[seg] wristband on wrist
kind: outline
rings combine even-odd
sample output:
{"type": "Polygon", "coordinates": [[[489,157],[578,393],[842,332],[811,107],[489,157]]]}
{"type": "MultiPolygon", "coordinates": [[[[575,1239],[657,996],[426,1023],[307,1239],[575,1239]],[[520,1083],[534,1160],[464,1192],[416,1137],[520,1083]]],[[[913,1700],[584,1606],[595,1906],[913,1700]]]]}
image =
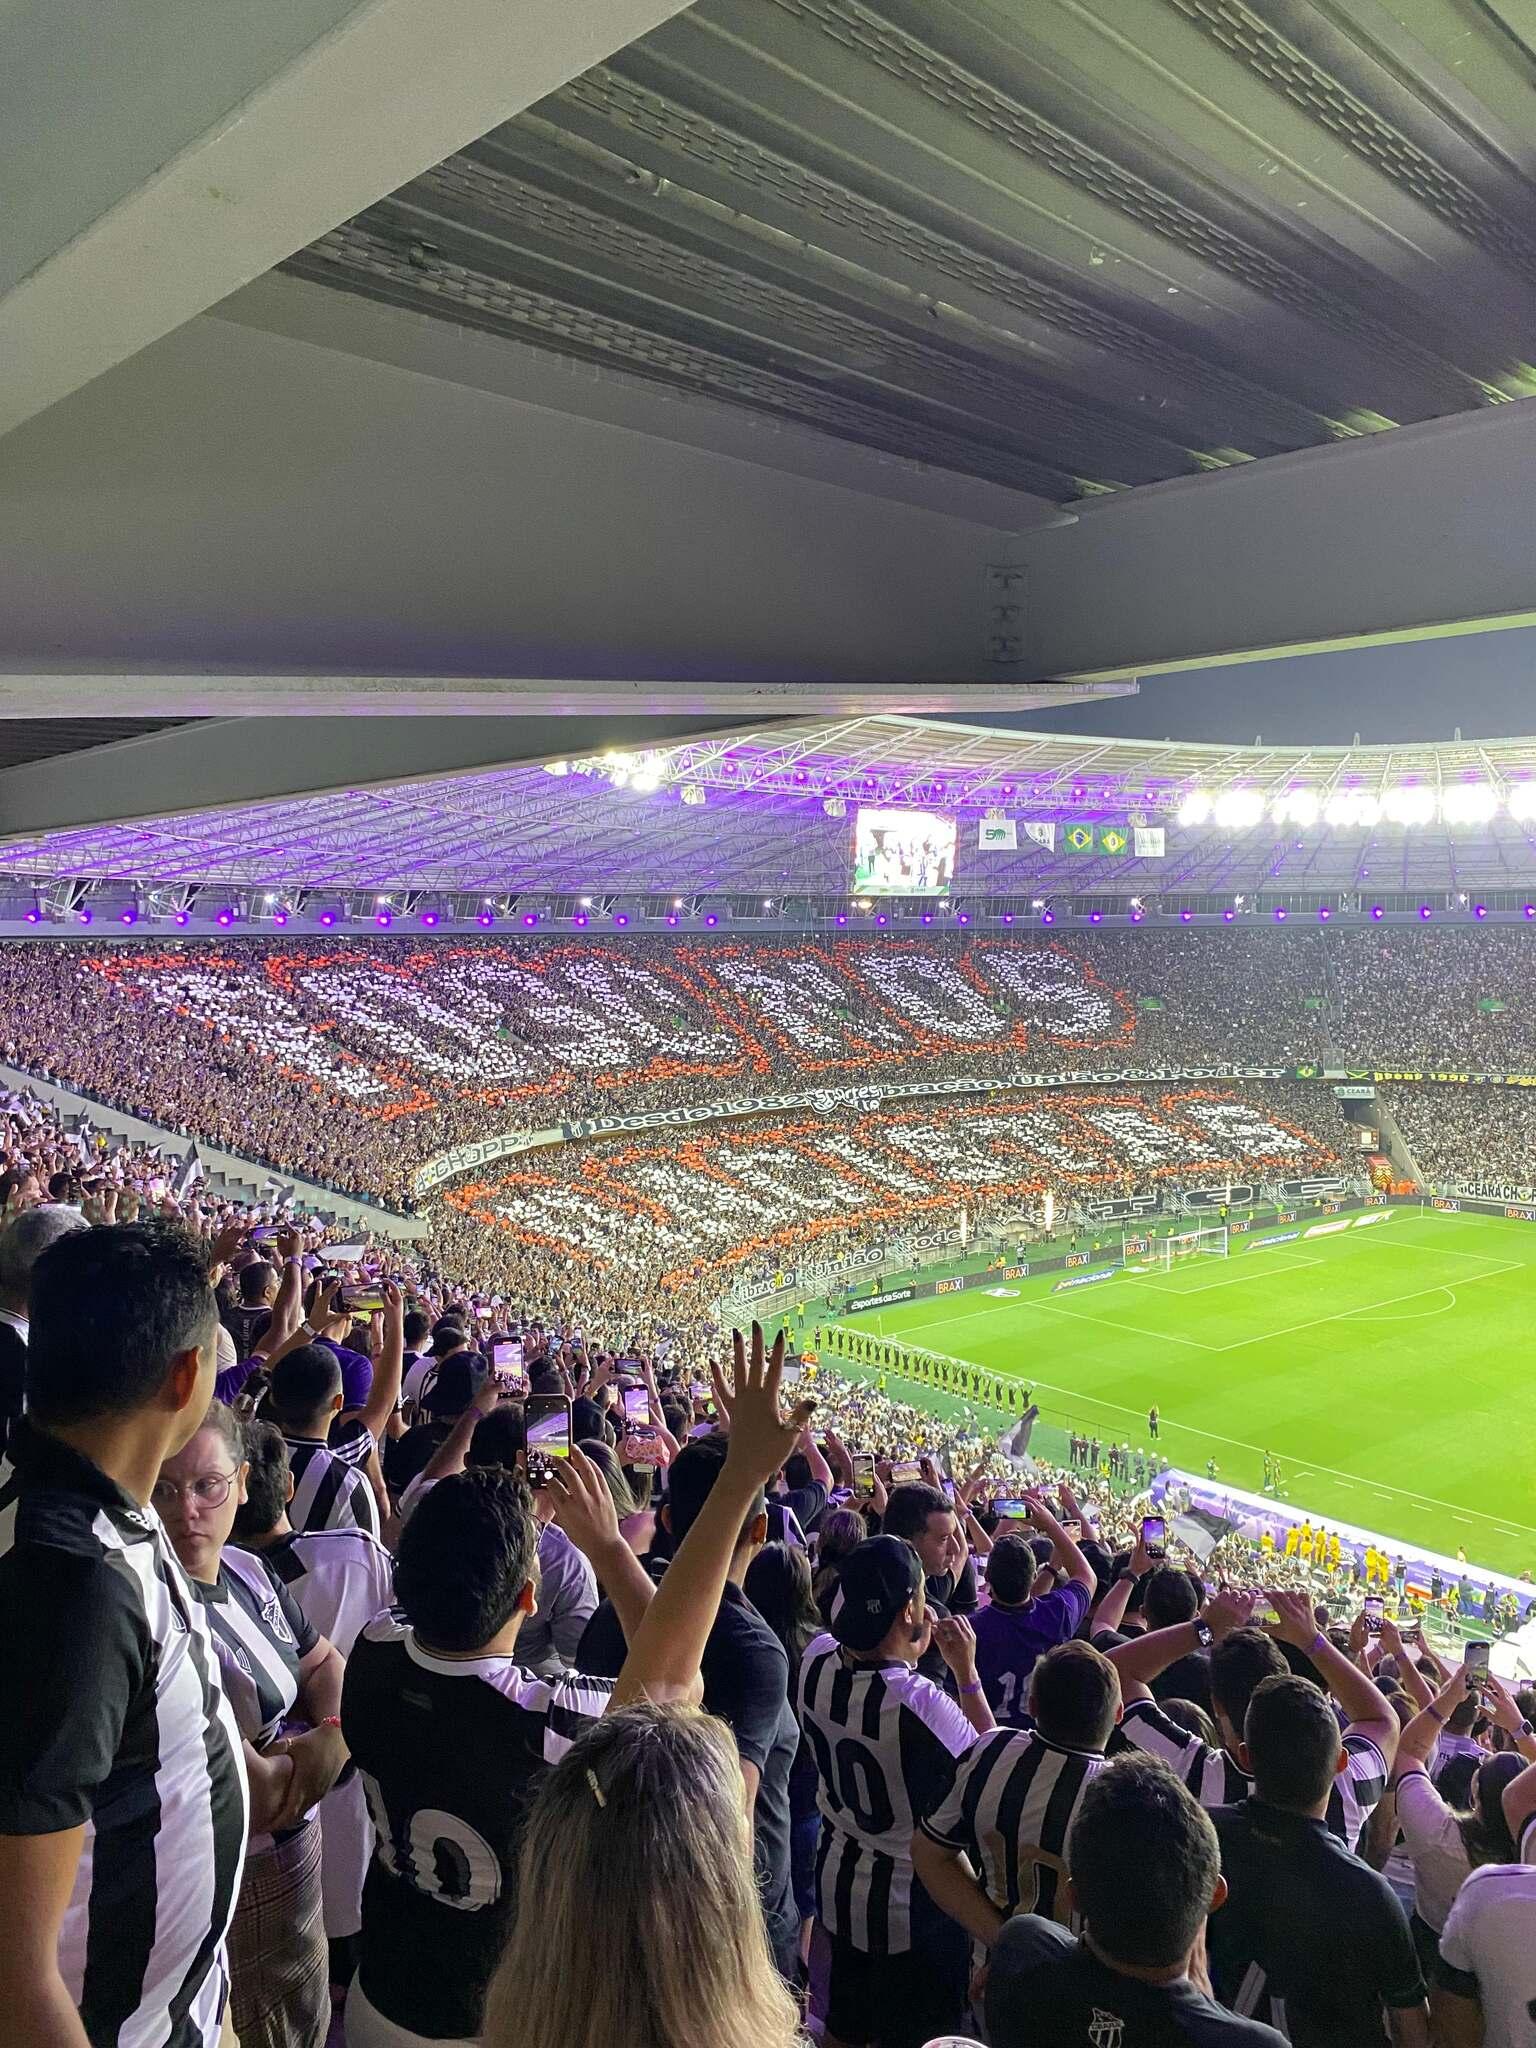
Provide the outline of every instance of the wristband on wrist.
{"type": "Polygon", "coordinates": [[[1308,1647],[1307,1655],[1311,1656],[1316,1654],[1319,1650],[1327,1649],[1329,1646],[1327,1637],[1319,1630],[1308,1647]]]}
{"type": "Polygon", "coordinates": [[[342,1724],[339,1716],[325,1716],[316,1725],[320,1728],[333,1728],[340,1731],[342,1724]]]}
{"type": "Polygon", "coordinates": [[[962,1697],[973,1696],[984,1691],[983,1682],[978,1678],[971,1682],[960,1686],[958,1691],[962,1697]]]}
{"type": "Polygon", "coordinates": [[[1425,1711],[1438,1723],[1444,1726],[1449,1717],[1440,1711],[1432,1701],[1426,1706],[1425,1711]]]}

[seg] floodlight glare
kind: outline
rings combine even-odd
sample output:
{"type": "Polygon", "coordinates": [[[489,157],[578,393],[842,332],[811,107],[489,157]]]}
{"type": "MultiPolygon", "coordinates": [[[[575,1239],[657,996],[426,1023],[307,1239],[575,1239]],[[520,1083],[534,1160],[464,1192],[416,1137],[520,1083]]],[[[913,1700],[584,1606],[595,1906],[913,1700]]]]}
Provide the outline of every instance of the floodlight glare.
{"type": "Polygon", "coordinates": [[[1423,785],[1402,785],[1386,792],[1381,803],[1382,814],[1390,823],[1404,827],[1423,827],[1432,821],[1435,810],[1435,796],[1432,789],[1423,785]]]}
{"type": "Polygon", "coordinates": [[[1506,808],[1510,819],[1522,822],[1536,820],[1536,779],[1509,785],[1506,794],[1506,808]]]}
{"type": "Polygon", "coordinates": [[[1213,802],[1209,793],[1202,790],[1194,790],[1187,795],[1181,804],[1177,816],[1179,826],[1194,827],[1207,823],[1211,817],[1213,802]]]}
{"type": "Polygon", "coordinates": [[[1481,825],[1491,820],[1497,809],[1497,798],[1492,788],[1485,784],[1474,782],[1447,786],[1441,790],[1440,804],[1442,819],[1449,825],[1481,825]]]}
{"type": "Polygon", "coordinates": [[[1251,829],[1261,821],[1264,810],[1264,799],[1260,793],[1252,790],[1227,790],[1216,799],[1214,807],[1214,821],[1221,829],[1239,831],[1251,829]]]}
{"type": "Polygon", "coordinates": [[[1379,800],[1369,792],[1354,790],[1336,791],[1326,802],[1323,815],[1327,824],[1336,828],[1350,829],[1369,828],[1377,824],[1380,814],[1379,800]]]}
{"type": "Polygon", "coordinates": [[[1316,792],[1310,789],[1294,789],[1275,799],[1271,807],[1271,814],[1276,824],[1288,824],[1307,829],[1316,823],[1320,808],[1320,800],[1316,792]]]}

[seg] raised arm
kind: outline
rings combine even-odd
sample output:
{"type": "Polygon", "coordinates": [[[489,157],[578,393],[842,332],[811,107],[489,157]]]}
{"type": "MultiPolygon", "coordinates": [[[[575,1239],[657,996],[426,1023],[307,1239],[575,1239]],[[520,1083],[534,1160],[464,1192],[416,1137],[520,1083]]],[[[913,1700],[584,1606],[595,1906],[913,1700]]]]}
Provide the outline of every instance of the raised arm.
{"type": "Polygon", "coordinates": [[[1094,1571],[1075,1542],[1041,1496],[1031,1495],[1029,1501],[1031,1523],[1052,1541],[1052,1563],[1059,1563],[1069,1579],[1081,1585],[1091,1597],[1096,1585],[1094,1571]]]}
{"type": "Polygon", "coordinates": [[[749,1350],[739,1332],[733,1333],[734,1385],[728,1388],[718,1367],[711,1367],[717,1405],[729,1423],[728,1451],[721,1473],[652,1599],[630,1648],[613,1696],[616,1707],[642,1697],[656,1700],[699,1698],[699,1670],[704,1647],[715,1620],[745,1514],[759,1488],[780,1467],[811,1418],[815,1403],[802,1399],[787,1422],[780,1413],[779,1394],[785,1348],[782,1331],[767,1354],[760,1325],[754,1322],[749,1350]]]}
{"type": "Polygon", "coordinates": [[[372,1378],[367,1398],[357,1413],[376,1441],[384,1436],[398,1406],[402,1379],[404,1340],[404,1300],[400,1288],[391,1280],[384,1280],[380,1289],[385,1305],[383,1315],[383,1338],[379,1356],[374,1360],[372,1378]]]}
{"type": "MultiPolygon", "coordinates": [[[[1126,1702],[1149,1697],[1150,1682],[1181,1657],[1195,1653],[1202,1645],[1196,1621],[1175,1624],[1112,1648],[1107,1654],[1118,1672],[1126,1702]]],[[[1252,1590],[1225,1589],[1209,1602],[1202,1618],[1215,1640],[1249,1623],[1258,1597],[1252,1590]]]]}
{"type": "Polygon", "coordinates": [[[831,1468],[815,1441],[814,1435],[810,1428],[805,1428],[795,1449],[806,1458],[813,1482],[820,1484],[830,1492],[834,1482],[834,1476],[831,1468]]]}
{"type": "Polygon", "coordinates": [[[1396,1754],[1399,1738],[1399,1723],[1388,1701],[1365,1671],[1332,1645],[1317,1627],[1311,1592],[1271,1591],[1268,1596],[1280,1621],[1274,1632],[1306,1655],[1345,1714],[1348,1724],[1346,1732],[1373,1740],[1390,1769],[1396,1754]]]}

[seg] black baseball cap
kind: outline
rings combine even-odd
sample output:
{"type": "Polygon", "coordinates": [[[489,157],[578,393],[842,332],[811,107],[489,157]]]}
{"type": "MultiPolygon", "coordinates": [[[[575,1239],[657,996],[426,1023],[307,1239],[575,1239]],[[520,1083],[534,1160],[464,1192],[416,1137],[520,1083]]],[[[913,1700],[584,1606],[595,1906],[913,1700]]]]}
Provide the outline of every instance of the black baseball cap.
{"type": "Polygon", "coordinates": [[[924,1579],[921,1565],[915,1550],[906,1540],[881,1534],[858,1545],[843,1561],[839,1575],[841,1601],[830,1622],[831,1633],[843,1646],[856,1652],[867,1652],[879,1646],[924,1579]]]}

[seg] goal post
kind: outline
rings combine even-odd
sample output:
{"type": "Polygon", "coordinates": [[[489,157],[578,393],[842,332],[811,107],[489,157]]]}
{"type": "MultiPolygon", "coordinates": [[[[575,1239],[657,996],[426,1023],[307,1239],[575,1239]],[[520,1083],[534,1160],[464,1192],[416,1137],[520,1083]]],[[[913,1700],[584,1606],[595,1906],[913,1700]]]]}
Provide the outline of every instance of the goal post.
{"type": "Polygon", "coordinates": [[[1161,1238],[1151,1240],[1128,1237],[1123,1240],[1124,1264],[1133,1271],[1152,1272],[1169,1272],[1186,1261],[1206,1256],[1229,1257],[1229,1228],[1225,1223],[1177,1230],[1161,1238]]]}

